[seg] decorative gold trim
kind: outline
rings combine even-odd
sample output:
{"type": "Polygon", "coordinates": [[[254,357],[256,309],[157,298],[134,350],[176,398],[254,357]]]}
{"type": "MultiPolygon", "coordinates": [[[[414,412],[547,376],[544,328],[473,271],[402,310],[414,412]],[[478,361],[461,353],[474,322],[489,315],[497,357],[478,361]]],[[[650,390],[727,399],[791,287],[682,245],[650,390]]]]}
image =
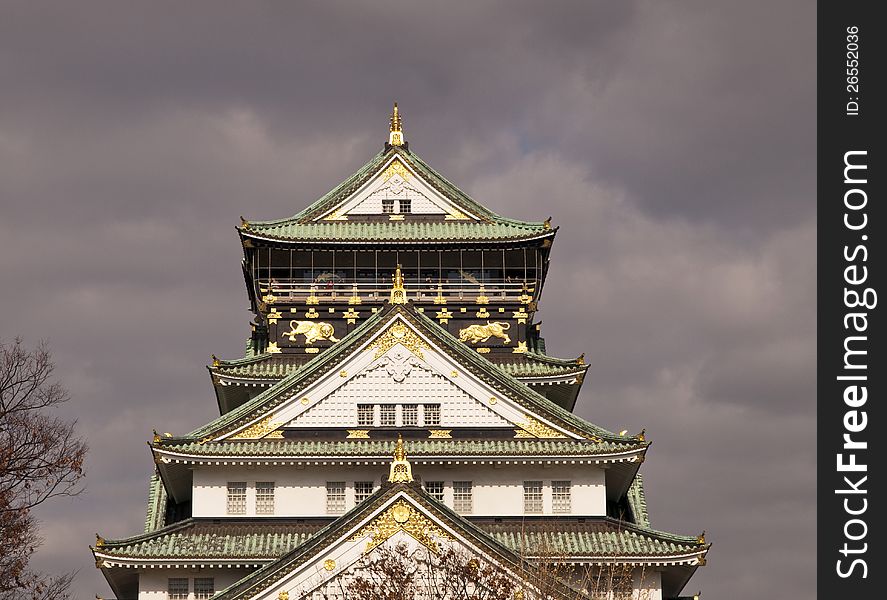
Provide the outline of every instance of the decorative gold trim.
{"type": "Polygon", "coordinates": [[[309,404],[310,400],[308,397],[303,397],[300,399],[300,403],[303,405],[305,405],[309,404]]]}
{"type": "Polygon", "coordinates": [[[437,288],[437,296],[433,299],[433,303],[437,305],[443,305],[447,304],[447,301],[443,294],[442,284],[439,284],[437,288]]]}
{"type": "Polygon", "coordinates": [[[459,330],[459,340],[463,342],[475,344],[488,341],[491,337],[503,339],[505,344],[509,344],[511,341],[510,336],[505,332],[509,330],[512,325],[506,321],[487,321],[486,325],[478,324],[473,324],[459,330]]]}
{"type": "Polygon", "coordinates": [[[481,308],[476,314],[477,319],[478,318],[482,318],[487,319],[492,315],[485,309],[487,308],[481,308]]]}
{"type": "Polygon", "coordinates": [[[410,462],[407,459],[402,436],[398,433],[398,439],[396,443],[392,461],[390,468],[388,481],[391,483],[404,482],[408,483],[413,481],[410,462]]]}
{"type": "Polygon", "coordinates": [[[309,290],[309,295],[305,301],[306,305],[319,305],[319,300],[316,294],[316,285],[311,283],[309,290]]]}
{"type": "Polygon", "coordinates": [[[267,351],[268,353],[273,354],[281,353],[282,351],[278,346],[277,342],[269,342],[267,347],[267,351]]]}
{"type": "MultiPolygon", "coordinates": [[[[330,322],[290,320],[290,330],[281,333],[281,337],[288,337],[290,342],[295,342],[298,335],[304,335],[306,345],[311,345],[315,342],[321,340],[326,340],[334,343],[340,341],[335,336],[335,328],[330,322]]],[[[319,315],[315,312],[315,317],[319,315]]],[[[312,317],[309,313],[307,316],[312,317]]]]}
{"type": "Polygon", "coordinates": [[[349,310],[343,312],[343,318],[345,318],[347,323],[354,324],[359,317],[359,313],[352,308],[347,309],[349,310]]]}
{"type": "Polygon", "coordinates": [[[277,297],[273,295],[274,294],[269,292],[269,293],[265,295],[262,297],[262,301],[266,303],[267,304],[272,304],[277,301],[277,297]]]}
{"type": "Polygon", "coordinates": [[[477,348],[477,352],[481,354],[485,354],[490,353],[491,349],[488,347],[480,347],[482,348],[477,348]]]}
{"type": "Polygon", "coordinates": [[[282,423],[273,421],[274,415],[267,415],[266,417],[242,430],[229,438],[233,440],[259,439],[264,437],[269,433],[279,427],[282,423]]]}
{"type": "Polygon", "coordinates": [[[451,434],[452,430],[444,430],[429,430],[429,439],[451,439],[452,435],[451,434]]]}
{"type": "Polygon", "coordinates": [[[479,294],[476,299],[476,304],[482,305],[489,304],[489,299],[485,293],[485,288],[483,284],[480,284],[479,294]]]}
{"type": "Polygon", "coordinates": [[[211,356],[212,362],[212,367],[216,367],[220,366],[220,361],[216,355],[212,354],[211,356]]]}
{"type": "Polygon", "coordinates": [[[519,341],[516,346],[512,351],[512,353],[517,354],[524,354],[528,352],[527,345],[526,341],[519,341]]]}
{"type": "Polygon", "coordinates": [[[448,214],[445,216],[445,220],[467,220],[468,218],[466,214],[450,205],[448,214]]]}
{"type": "Polygon", "coordinates": [[[545,239],[544,241],[543,239],[542,246],[543,248],[547,248],[551,247],[552,243],[553,242],[549,239],[545,239]]]}
{"type": "Polygon", "coordinates": [[[340,209],[335,210],[327,216],[322,219],[328,221],[348,221],[348,216],[344,213],[344,209],[340,208],[340,209]]]}
{"type": "Polygon", "coordinates": [[[254,245],[251,239],[246,238],[242,240],[242,246],[245,248],[252,248],[255,246],[254,245]]]}
{"type": "Polygon", "coordinates": [[[271,312],[267,314],[268,324],[276,324],[281,317],[282,319],[282,315],[276,308],[272,308],[271,312]]]}
{"type": "Polygon", "coordinates": [[[305,349],[305,352],[309,354],[316,354],[320,352],[320,349],[316,347],[309,347],[305,349]]]}
{"type": "Polygon", "coordinates": [[[446,308],[444,308],[436,313],[436,317],[441,324],[447,324],[450,319],[453,318],[453,313],[446,308]]]}
{"type": "Polygon", "coordinates": [[[585,365],[585,353],[582,353],[576,360],[577,364],[580,365],[585,365]]]}
{"type": "Polygon", "coordinates": [[[402,214],[389,214],[389,221],[404,221],[404,215],[402,214]]]}
{"type": "Polygon", "coordinates": [[[347,377],[348,375],[347,371],[346,370],[342,370],[339,372],[339,376],[343,378],[347,377]]]}
{"type": "Polygon", "coordinates": [[[403,179],[406,180],[410,179],[411,174],[405,165],[397,158],[395,158],[382,174],[383,181],[387,181],[397,174],[403,179]]]}
{"type": "Polygon", "coordinates": [[[403,145],[404,141],[402,127],[402,117],[400,116],[398,107],[396,102],[394,102],[393,110],[389,120],[390,121],[389,132],[389,144],[392,146],[399,146],[403,145]]]}
{"type": "Polygon", "coordinates": [[[524,421],[518,424],[522,431],[516,431],[516,438],[530,437],[541,438],[566,438],[567,436],[547,425],[528,415],[525,415],[524,421]]]}
{"type": "Polygon", "coordinates": [[[356,283],[352,287],[352,295],[349,297],[348,302],[349,305],[357,305],[362,304],[362,299],[360,298],[356,283]]]}
{"type": "MultiPolygon", "coordinates": [[[[96,540],[95,545],[96,548],[100,548],[100,547],[104,546],[105,542],[104,538],[97,533],[95,533],[96,540]]],[[[704,538],[703,541],[704,543],[704,538]]]]}
{"type": "Polygon", "coordinates": [[[458,377],[458,371],[454,370],[452,371],[451,372],[451,377],[455,378],[458,377]]]}
{"type": "Polygon", "coordinates": [[[314,306],[307,311],[305,317],[311,319],[315,319],[319,317],[321,315],[315,310],[314,306]]]}
{"type": "Polygon", "coordinates": [[[489,400],[489,404],[491,405],[495,405],[498,401],[496,397],[491,397],[489,400]]]}
{"type": "Polygon", "coordinates": [[[281,591],[278,595],[278,600],[289,600],[289,596],[288,591],[281,591]]]}
{"type": "Polygon", "coordinates": [[[452,539],[452,536],[405,501],[401,499],[352,536],[348,541],[356,541],[366,537],[371,536],[363,553],[368,553],[400,531],[405,532],[434,553],[439,553],[438,539],[452,539]]]}
{"type": "Polygon", "coordinates": [[[281,429],[277,429],[273,431],[272,431],[265,436],[264,435],[264,439],[283,439],[284,437],[283,432],[281,429]]]}
{"type": "Polygon", "coordinates": [[[406,292],[404,288],[404,283],[400,265],[398,265],[395,271],[392,288],[390,292],[389,304],[406,304],[407,302],[406,292]]]}
{"type": "Polygon", "coordinates": [[[701,544],[705,544],[706,543],[705,538],[706,531],[704,529],[698,537],[697,535],[697,543],[701,544]]]}
{"type": "Polygon", "coordinates": [[[369,430],[355,430],[349,429],[346,437],[348,439],[370,439],[369,430]]]}
{"type": "Polygon", "coordinates": [[[417,357],[424,360],[423,349],[430,349],[430,346],[403,323],[398,321],[391,326],[368,347],[377,349],[373,358],[377,359],[383,355],[390,349],[397,344],[401,344],[412,352],[417,357]]]}
{"type": "Polygon", "coordinates": [[[549,217],[544,221],[543,225],[546,230],[548,230],[552,229],[551,222],[551,217],[549,217]]]}
{"type": "Polygon", "coordinates": [[[327,571],[331,572],[332,571],[336,568],[336,561],[332,559],[326,559],[323,564],[323,568],[327,571]]]}
{"type": "Polygon", "coordinates": [[[512,313],[512,317],[516,319],[518,324],[526,324],[529,315],[522,306],[519,310],[512,313]]]}

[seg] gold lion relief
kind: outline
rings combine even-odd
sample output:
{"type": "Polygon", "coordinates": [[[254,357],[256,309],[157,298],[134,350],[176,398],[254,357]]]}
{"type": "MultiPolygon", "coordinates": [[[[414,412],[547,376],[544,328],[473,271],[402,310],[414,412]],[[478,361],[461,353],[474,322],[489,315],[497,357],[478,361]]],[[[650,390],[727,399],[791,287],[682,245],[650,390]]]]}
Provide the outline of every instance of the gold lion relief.
{"type": "Polygon", "coordinates": [[[506,345],[511,341],[509,335],[505,333],[510,327],[510,323],[506,322],[493,322],[487,321],[487,325],[475,324],[471,325],[459,331],[459,338],[461,342],[477,343],[486,341],[492,337],[497,337],[503,339],[506,345]]]}
{"type": "Polygon", "coordinates": [[[328,340],[332,342],[340,341],[334,335],[334,329],[333,325],[327,322],[301,321],[292,320],[290,323],[291,330],[282,332],[281,336],[287,336],[290,342],[296,342],[296,335],[305,335],[305,344],[310,345],[319,340],[328,340]]]}

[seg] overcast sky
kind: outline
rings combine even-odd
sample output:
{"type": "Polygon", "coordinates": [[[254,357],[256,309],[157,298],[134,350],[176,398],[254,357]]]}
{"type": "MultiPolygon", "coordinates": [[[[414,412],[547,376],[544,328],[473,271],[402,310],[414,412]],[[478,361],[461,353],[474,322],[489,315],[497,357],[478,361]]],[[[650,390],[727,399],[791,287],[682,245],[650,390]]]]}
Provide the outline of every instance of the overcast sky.
{"type": "Polygon", "coordinates": [[[217,408],[205,365],[211,355],[240,357],[250,318],[235,227],[241,215],[254,220],[286,217],[299,211],[367,161],[385,142],[391,101],[399,101],[409,147],[477,200],[504,215],[560,225],[540,314],[550,354],[569,358],[586,351],[593,367],[577,405],[576,413],[612,430],[646,431],[653,443],[643,468],[653,526],[690,535],[705,529],[714,549],[684,592],[702,590],[707,598],[811,598],[815,589],[814,415],[815,401],[815,3],[800,1],[612,2],[247,2],[3,2],[0,14],[0,338],[49,339],[61,379],[74,397],[63,413],[75,416],[91,447],[86,493],[76,499],[56,501],[39,512],[46,541],[34,563],[46,570],[78,569],[77,598],[111,595],[87,548],[97,531],[110,538],[136,534],[143,528],[152,428],[182,434],[215,417],[217,408]]]}

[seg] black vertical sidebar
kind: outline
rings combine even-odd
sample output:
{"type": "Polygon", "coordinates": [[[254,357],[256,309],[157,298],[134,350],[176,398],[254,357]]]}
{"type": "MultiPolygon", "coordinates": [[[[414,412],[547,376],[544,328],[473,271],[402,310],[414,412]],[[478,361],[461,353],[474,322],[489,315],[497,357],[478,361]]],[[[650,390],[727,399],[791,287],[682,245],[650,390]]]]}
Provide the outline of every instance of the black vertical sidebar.
{"type": "Polygon", "coordinates": [[[887,475],[884,464],[887,453],[887,401],[884,312],[886,305],[884,239],[887,235],[887,213],[884,209],[887,172],[887,156],[882,114],[887,108],[884,93],[884,44],[887,39],[887,21],[876,17],[878,2],[829,0],[818,2],[817,98],[818,306],[818,398],[817,585],[819,598],[883,598],[886,536],[883,525],[887,511],[886,495],[887,475]]]}

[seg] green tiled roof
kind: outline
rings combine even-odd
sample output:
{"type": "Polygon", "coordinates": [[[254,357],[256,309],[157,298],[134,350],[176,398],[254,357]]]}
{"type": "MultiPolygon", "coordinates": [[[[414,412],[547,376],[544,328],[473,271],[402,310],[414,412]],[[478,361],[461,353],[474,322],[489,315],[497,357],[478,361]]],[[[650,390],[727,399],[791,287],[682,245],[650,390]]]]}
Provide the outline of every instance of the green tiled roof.
{"type": "MultiPolygon", "coordinates": [[[[624,442],[559,439],[510,438],[506,439],[435,439],[405,440],[406,450],[411,458],[451,456],[455,457],[470,456],[589,456],[644,449],[649,444],[628,438],[624,442]]],[[[242,440],[205,443],[193,442],[178,443],[164,438],[154,446],[167,451],[197,456],[284,457],[300,458],[317,457],[364,457],[390,459],[394,440],[373,440],[351,439],[336,440],[290,439],[280,439],[242,440]]]]}
{"type": "Polygon", "coordinates": [[[150,479],[145,526],[145,532],[151,532],[164,527],[167,498],[166,490],[156,470],[152,474],[150,479]]]}
{"type": "MultiPolygon", "coordinates": [[[[278,380],[293,373],[305,363],[293,359],[281,358],[277,355],[266,353],[239,359],[219,361],[219,364],[212,367],[213,372],[232,377],[278,380]]],[[[561,359],[534,353],[529,353],[522,355],[511,355],[503,362],[490,362],[515,378],[530,377],[547,377],[583,373],[589,366],[578,364],[575,359],[561,359]]]]}
{"type": "Polygon", "coordinates": [[[567,428],[585,435],[625,444],[637,443],[637,439],[623,437],[578,417],[539,394],[501,369],[491,368],[491,362],[460,342],[431,319],[418,312],[411,304],[393,304],[374,314],[334,345],[308,362],[301,368],[264,391],[250,401],[180,438],[169,438],[163,442],[174,444],[186,440],[201,439],[235,429],[246,424],[259,414],[274,408],[289,399],[289,393],[296,387],[306,385],[333,371],[338,363],[346,359],[351,350],[372,335],[395,313],[399,314],[459,360],[460,364],[493,387],[519,403],[532,412],[536,412],[567,428]]]}
{"type": "Polygon", "coordinates": [[[434,243],[456,241],[475,241],[479,242],[514,241],[553,236],[556,230],[541,222],[526,222],[502,217],[476,202],[411,152],[401,147],[389,147],[378,154],[349,178],[307,208],[292,217],[278,220],[249,222],[239,228],[242,236],[287,241],[361,242],[420,243],[434,243]],[[341,203],[381,169],[391,156],[395,154],[427,182],[461,210],[479,217],[479,221],[471,220],[445,221],[413,220],[372,222],[362,221],[314,221],[319,217],[341,203]]]}
{"type": "Polygon", "coordinates": [[[627,499],[636,523],[641,526],[650,527],[650,522],[647,507],[643,483],[642,475],[637,473],[627,493],[627,499]]]}
{"type": "MultiPolygon", "coordinates": [[[[221,519],[217,520],[192,518],[151,533],[117,540],[106,540],[99,550],[103,554],[124,558],[155,559],[177,559],[188,558],[266,561],[276,559],[305,542],[330,522],[325,520],[309,520],[301,522],[286,519],[250,520],[221,519]]],[[[516,554],[531,557],[544,553],[557,556],[613,556],[626,557],[667,556],[687,554],[705,548],[695,537],[681,536],[638,527],[607,518],[587,519],[583,522],[573,519],[499,522],[476,521],[472,524],[516,554]]]]}

